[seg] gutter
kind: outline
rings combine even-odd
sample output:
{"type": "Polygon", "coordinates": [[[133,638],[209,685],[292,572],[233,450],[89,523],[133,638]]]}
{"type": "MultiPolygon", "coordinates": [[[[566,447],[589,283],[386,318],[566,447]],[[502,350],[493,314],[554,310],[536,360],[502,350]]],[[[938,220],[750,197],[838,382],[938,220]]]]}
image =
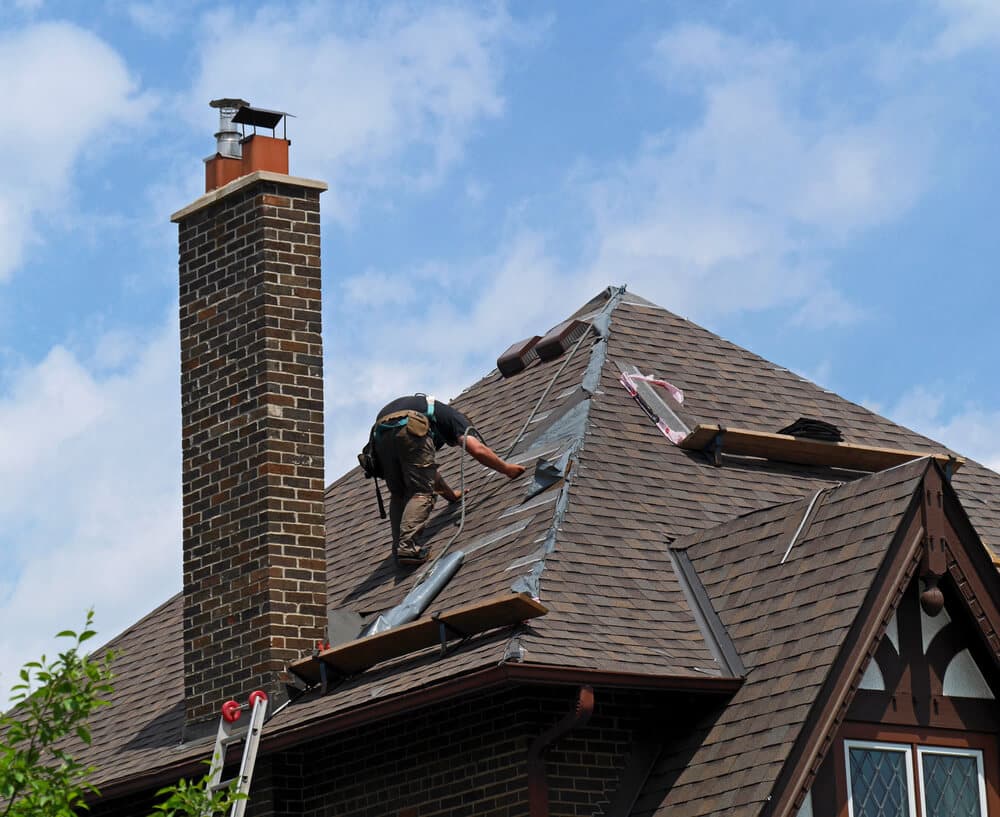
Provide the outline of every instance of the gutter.
{"type": "MultiPolygon", "coordinates": [[[[260,755],[271,754],[314,739],[330,736],[348,729],[373,723],[395,715],[416,711],[429,705],[453,699],[460,695],[501,687],[531,684],[548,685],[594,686],[656,691],[683,691],[729,697],[743,685],[742,678],[710,676],[682,677],[561,667],[538,664],[501,664],[468,673],[435,685],[418,688],[400,695],[330,716],[319,714],[312,720],[269,734],[266,725],[261,738],[260,755]]],[[[172,783],[181,777],[201,777],[205,770],[205,762],[211,751],[211,743],[207,741],[195,757],[149,770],[146,774],[98,785],[100,796],[86,798],[87,803],[116,798],[172,783]]]]}
{"type": "Polygon", "coordinates": [[[555,742],[573,730],[586,724],[593,713],[595,701],[593,687],[586,685],[579,687],[575,708],[569,712],[556,724],[536,738],[529,749],[527,759],[529,810],[530,817],[549,817],[549,796],[543,755],[555,742]]]}

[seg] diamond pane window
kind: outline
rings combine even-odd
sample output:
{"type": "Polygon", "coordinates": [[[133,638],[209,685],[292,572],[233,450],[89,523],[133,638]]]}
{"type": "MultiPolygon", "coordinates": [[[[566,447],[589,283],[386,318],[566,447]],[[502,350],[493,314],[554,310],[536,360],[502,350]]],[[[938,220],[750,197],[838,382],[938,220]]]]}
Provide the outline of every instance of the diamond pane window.
{"type": "Polygon", "coordinates": [[[983,817],[985,792],[982,775],[982,755],[976,750],[943,750],[923,748],[919,748],[921,784],[925,817],[983,817]]]}
{"type": "Polygon", "coordinates": [[[914,812],[911,808],[912,788],[910,777],[909,751],[904,747],[891,747],[886,745],[849,743],[847,747],[851,812],[854,817],[909,817],[914,812]]]}

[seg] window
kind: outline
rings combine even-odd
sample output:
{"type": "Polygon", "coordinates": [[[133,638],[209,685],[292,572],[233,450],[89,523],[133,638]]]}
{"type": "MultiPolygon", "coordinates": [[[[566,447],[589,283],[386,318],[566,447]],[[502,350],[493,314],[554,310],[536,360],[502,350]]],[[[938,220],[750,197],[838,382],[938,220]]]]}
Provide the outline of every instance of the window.
{"type": "Polygon", "coordinates": [[[982,752],[978,749],[948,748],[894,743],[847,740],[845,744],[849,816],[854,817],[986,817],[986,793],[982,752]]]}

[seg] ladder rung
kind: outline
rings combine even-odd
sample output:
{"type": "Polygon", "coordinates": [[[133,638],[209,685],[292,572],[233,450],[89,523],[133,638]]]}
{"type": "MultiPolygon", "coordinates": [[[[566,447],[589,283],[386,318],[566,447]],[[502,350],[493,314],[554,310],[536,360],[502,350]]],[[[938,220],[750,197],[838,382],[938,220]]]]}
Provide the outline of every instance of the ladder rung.
{"type": "Polygon", "coordinates": [[[220,745],[227,746],[242,741],[247,736],[247,731],[245,730],[239,733],[235,733],[222,737],[219,741],[220,745]]]}
{"type": "Polygon", "coordinates": [[[219,791],[226,789],[236,781],[240,778],[231,778],[227,780],[223,780],[218,783],[214,784],[209,787],[209,791],[213,793],[219,791]]]}
{"type": "Polygon", "coordinates": [[[234,783],[239,781],[241,786],[237,788],[237,791],[242,791],[242,786],[245,781],[245,776],[241,777],[235,777],[225,780],[219,782],[210,786],[208,791],[214,792],[229,788],[234,783]]]}

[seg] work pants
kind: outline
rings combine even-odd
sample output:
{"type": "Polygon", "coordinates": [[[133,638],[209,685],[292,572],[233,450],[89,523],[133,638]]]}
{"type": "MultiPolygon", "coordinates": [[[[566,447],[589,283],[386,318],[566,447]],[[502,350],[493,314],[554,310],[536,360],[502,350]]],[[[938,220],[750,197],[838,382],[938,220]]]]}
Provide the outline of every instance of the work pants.
{"type": "Polygon", "coordinates": [[[376,440],[377,455],[382,465],[384,478],[391,495],[389,513],[392,530],[394,554],[410,555],[418,550],[417,540],[424,529],[434,506],[434,481],[437,469],[432,435],[415,436],[404,426],[397,429],[387,429],[380,432],[376,440]]]}

